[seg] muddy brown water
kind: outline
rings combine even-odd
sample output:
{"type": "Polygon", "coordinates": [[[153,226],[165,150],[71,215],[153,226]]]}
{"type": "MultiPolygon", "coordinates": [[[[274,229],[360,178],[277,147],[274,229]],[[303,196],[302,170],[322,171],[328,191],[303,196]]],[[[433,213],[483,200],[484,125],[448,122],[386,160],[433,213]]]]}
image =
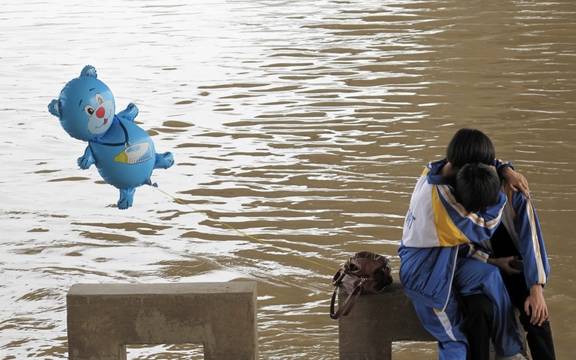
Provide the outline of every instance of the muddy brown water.
{"type": "MultiPolygon", "coordinates": [[[[460,127],[479,127],[491,136],[500,158],[510,160],[529,179],[541,220],[553,271],[546,292],[559,359],[570,359],[576,338],[575,240],[572,226],[576,213],[576,111],[576,3],[572,1],[215,1],[65,1],[57,3],[24,0],[0,5],[0,117],[2,121],[0,161],[0,354],[2,359],[66,358],[65,291],[77,282],[157,282],[224,281],[243,278],[258,280],[260,356],[264,359],[337,359],[337,325],[327,317],[331,277],[339,263],[358,250],[371,250],[392,256],[395,269],[403,219],[415,180],[425,162],[441,157],[452,134],[460,127]],[[133,209],[121,212],[112,206],[118,198],[115,189],[102,183],[96,170],[80,171],[74,163],[86,145],[67,136],[45,106],[85,64],[93,64],[114,93],[119,110],[132,100],[140,107],[140,125],[151,132],[158,150],[175,152],[176,167],[155,173],[154,180],[178,201],[148,186],[137,191],[133,209]],[[226,223],[257,239],[248,238],[222,225],[226,223]]],[[[141,359],[201,359],[197,347],[159,346],[131,349],[130,357],[141,359]]],[[[395,346],[397,359],[434,359],[434,345],[405,343],[395,346]]]]}

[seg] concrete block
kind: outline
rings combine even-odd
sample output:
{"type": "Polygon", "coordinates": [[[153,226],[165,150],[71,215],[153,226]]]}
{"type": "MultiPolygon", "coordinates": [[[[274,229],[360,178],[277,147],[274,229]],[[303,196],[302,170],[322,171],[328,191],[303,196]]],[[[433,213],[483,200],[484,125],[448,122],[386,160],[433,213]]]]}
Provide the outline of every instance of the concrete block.
{"type": "Polygon", "coordinates": [[[238,282],[223,283],[151,284],[78,284],[71,287],[67,296],[67,313],[69,358],[73,360],[126,360],[126,344],[160,344],[203,343],[206,360],[253,360],[257,358],[256,282],[238,282]]]}
{"type": "MultiPolygon", "coordinates": [[[[411,302],[404,293],[397,278],[394,283],[389,286],[386,291],[378,295],[372,295],[360,296],[350,314],[339,319],[339,348],[340,360],[392,360],[392,342],[399,341],[425,341],[436,342],[435,338],[430,335],[422,326],[414,310],[411,302]]],[[[497,359],[492,343],[490,349],[490,359],[497,359]]],[[[344,301],[346,294],[339,294],[339,301],[344,301]]],[[[525,338],[525,334],[519,324],[519,329],[525,338]]],[[[527,345],[524,341],[524,349],[527,349],[527,345]]]]}
{"type": "MultiPolygon", "coordinates": [[[[400,284],[396,280],[384,293],[377,295],[365,295],[359,297],[350,314],[339,319],[339,352],[341,360],[389,360],[392,356],[392,341],[436,341],[422,326],[409,299],[405,295],[400,284]]],[[[339,301],[344,301],[346,295],[341,293],[339,301]]]]}

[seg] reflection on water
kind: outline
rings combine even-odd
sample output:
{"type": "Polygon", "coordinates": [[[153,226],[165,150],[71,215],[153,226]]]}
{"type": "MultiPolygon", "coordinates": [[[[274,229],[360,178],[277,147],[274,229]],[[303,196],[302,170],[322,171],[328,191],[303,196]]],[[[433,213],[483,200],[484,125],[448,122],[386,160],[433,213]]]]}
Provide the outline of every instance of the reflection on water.
{"type": "MultiPolygon", "coordinates": [[[[1,352],[4,358],[66,358],[65,293],[76,282],[156,282],[225,281],[247,277],[259,281],[259,336],[263,359],[335,359],[337,325],[327,317],[330,278],[340,262],[355,251],[366,249],[395,256],[403,219],[415,179],[425,161],[439,157],[455,129],[466,126],[482,128],[495,140],[500,158],[511,159],[530,180],[544,228],[553,267],[552,281],[546,289],[559,358],[567,358],[576,333],[573,327],[576,293],[571,276],[576,247],[569,224],[576,211],[575,148],[576,3],[570,0],[542,2],[378,1],[166,1],[143,0],[128,2],[65,1],[57,6],[46,2],[21,1],[3,5],[0,17],[0,114],[3,121],[0,182],[2,242],[0,250],[1,352]],[[138,120],[154,136],[158,149],[174,151],[178,166],[155,173],[155,181],[176,200],[148,187],[138,190],[133,208],[122,212],[113,207],[117,191],[102,182],[95,169],[81,171],[74,166],[85,145],[68,137],[46,110],[46,105],[85,64],[93,64],[116,95],[118,109],[133,100],[141,110],[138,120]],[[256,238],[249,238],[228,228],[225,223],[256,238]]],[[[139,359],[178,358],[179,346],[133,350],[139,359]]],[[[430,347],[399,345],[398,358],[430,358],[430,347]]]]}

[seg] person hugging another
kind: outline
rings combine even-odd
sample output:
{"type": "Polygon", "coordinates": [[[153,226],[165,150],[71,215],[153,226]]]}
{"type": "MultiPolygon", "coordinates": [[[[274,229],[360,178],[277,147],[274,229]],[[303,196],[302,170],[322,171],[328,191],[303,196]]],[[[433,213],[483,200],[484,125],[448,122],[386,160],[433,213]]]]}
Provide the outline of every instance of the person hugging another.
{"type": "Polygon", "coordinates": [[[488,346],[472,337],[470,342],[466,335],[471,326],[463,316],[462,307],[485,308],[490,311],[493,320],[485,330],[492,336],[497,355],[504,358],[522,359],[522,342],[517,331],[511,302],[497,267],[487,263],[488,254],[480,249],[492,237],[500,222],[507,197],[500,190],[499,174],[506,179],[507,183],[517,188],[525,188],[525,179],[512,170],[510,166],[495,159],[495,149],[490,139],[482,131],[471,129],[461,129],[455,134],[448,147],[446,159],[429,163],[416,184],[404,224],[402,242],[398,252],[401,260],[400,277],[405,292],[411,301],[424,328],[438,340],[439,360],[487,359],[488,346]],[[472,194],[468,209],[458,202],[454,190],[458,177],[470,180],[460,183],[466,194],[472,194]]]}

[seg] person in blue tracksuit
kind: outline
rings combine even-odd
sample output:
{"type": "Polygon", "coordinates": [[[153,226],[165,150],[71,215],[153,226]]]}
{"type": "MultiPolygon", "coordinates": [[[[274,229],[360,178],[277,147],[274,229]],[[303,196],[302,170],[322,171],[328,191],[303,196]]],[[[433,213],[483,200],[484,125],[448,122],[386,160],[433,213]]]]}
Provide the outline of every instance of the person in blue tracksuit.
{"type": "Polygon", "coordinates": [[[477,250],[473,244],[480,244],[490,238],[499,225],[506,200],[505,195],[499,191],[499,180],[495,170],[486,164],[494,164],[501,173],[510,175],[505,165],[494,159],[494,148],[489,138],[478,130],[462,129],[456,133],[449,146],[446,159],[429,164],[416,184],[405,220],[402,241],[399,254],[401,260],[400,279],[424,327],[438,340],[439,358],[443,360],[466,359],[469,355],[467,339],[462,329],[463,319],[456,296],[486,295],[494,305],[494,327],[493,336],[497,354],[506,357],[519,356],[523,346],[515,327],[511,303],[497,267],[486,263],[487,254],[477,250]],[[453,195],[454,173],[467,173],[477,180],[469,190],[477,195],[477,209],[465,209],[453,195]]]}
{"type": "MultiPolygon", "coordinates": [[[[512,191],[507,193],[508,201],[503,212],[501,224],[485,247],[491,254],[488,262],[499,267],[506,287],[513,304],[519,310],[519,318],[527,335],[527,341],[533,358],[539,360],[555,360],[555,353],[552,334],[548,316],[548,310],[543,293],[543,289],[548,280],[550,269],[540,223],[536,212],[530,199],[520,192],[512,191]]],[[[477,336],[490,336],[485,333],[477,336]]]]}

